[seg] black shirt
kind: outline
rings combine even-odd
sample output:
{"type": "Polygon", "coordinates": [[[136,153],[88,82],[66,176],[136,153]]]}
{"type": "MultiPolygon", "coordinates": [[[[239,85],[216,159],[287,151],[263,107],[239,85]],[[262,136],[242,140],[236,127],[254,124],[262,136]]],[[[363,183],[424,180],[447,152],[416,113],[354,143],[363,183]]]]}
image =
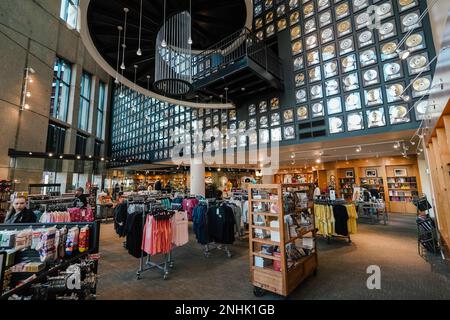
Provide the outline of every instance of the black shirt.
{"type": "Polygon", "coordinates": [[[7,217],[5,220],[5,224],[9,224],[26,223],[35,223],[37,220],[36,216],[33,211],[29,209],[25,209],[19,213],[16,217],[14,217],[15,213],[12,213],[11,216],[7,217]]]}
{"type": "Polygon", "coordinates": [[[79,207],[78,203],[82,202],[82,206],[80,207],[86,207],[88,202],[87,199],[86,195],[84,194],[79,195],[81,196],[77,196],[73,203],[74,208],[75,207],[79,207]]]}

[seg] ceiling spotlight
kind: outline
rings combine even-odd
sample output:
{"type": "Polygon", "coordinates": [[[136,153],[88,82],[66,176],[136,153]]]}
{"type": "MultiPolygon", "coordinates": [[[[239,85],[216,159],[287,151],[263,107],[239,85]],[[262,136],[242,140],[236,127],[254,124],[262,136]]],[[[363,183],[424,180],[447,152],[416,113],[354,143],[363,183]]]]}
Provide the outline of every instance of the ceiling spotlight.
{"type": "Polygon", "coordinates": [[[124,70],[126,69],[125,63],[123,61],[120,67],[123,71],[124,70]]]}
{"type": "Polygon", "coordinates": [[[361,146],[359,146],[356,148],[356,152],[361,152],[362,149],[361,146]]]}
{"type": "Polygon", "coordinates": [[[407,95],[400,95],[400,98],[405,102],[409,102],[411,99],[411,97],[407,95]]]}
{"type": "Polygon", "coordinates": [[[246,90],[243,86],[241,89],[241,91],[245,91],[246,90]]]}
{"type": "Polygon", "coordinates": [[[423,149],[421,148],[417,149],[421,152],[423,152],[423,149]]]}
{"type": "Polygon", "coordinates": [[[29,151],[29,155],[32,155],[34,153],[30,152],[29,151]]]}
{"type": "Polygon", "coordinates": [[[221,170],[220,166],[217,170],[219,173],[221,170]]]}
{"type": "Polygon", "coordinates": [[[321,164],[321,159],[316,159],[316,161],[315,162],[319,164],[320,162],[321,164]]]}
{"type": "Polygon", "coordinates": [[[192,39],[191,38],[190,36],[187,43],[190,45],[194,44],[193,43],[192,39]]]}
{"type": "Polygon", "coordinates": [[[30,108],[29,104],[25,104],[24,107],[24,109],[29,110],[30,108]]]}
{"type": "Polygon", "coordinates": [[[77,158],[78,160],[82,158],[78,155],[76,158],[77,158]]]}
{"type": "Polygon", "coordinates": [[[409,49],[405,50],[402,50],[404,51],[398,50],[395,51],[398,53],[398,54],[401,60],[405,60],[409,57],[411,53],[409,49]]]}
{"type": "Polygon", "coordinates": [[[294,159],[296,155],[293,151],[291,154],[291,159],[294,159]]]}
{"type": "Polygon", "coordinates": [[[26,97],[30,98],[31,96],[31,92],[27,92],[26,95],[26,97]]]}
{"type": "Polygon", "coordinates": [[[89,157],[90,160],[92,157],[92,155],[87,156],[89,157]]]}
{"type": "Polygon", "coordinates": [[[53,153],[49,153],[49,157],[53,157],[53,153]]]}
{"type": "Polygon", "coordinates": [[[412,146],[413,145],[417,144],[413,141],[410,142],[412,146]]]}
{"type": "Polygon", "coordinates": [[[293,159],[292,158],[291,164],[294,165],[295,164],[295,160],[293,159]]]}
{"type": "Polygon", "coordinates": [[[397,141],[394,145],[394,148],[397,149],[400,147],[400,143],[398,142],[397,141]]]}
{"type": "Polygon", "coordinates": [[[101,160],[102,161],[106,160],[102,157],[101,160]]]}
{"type": "Polygon", "coordinates": [[[61,156],[59,156],[60,159],[64,159],[63,158],[62,154],[61,156]]]}
{"type": "Polygon", "coordinates": [[[167,46],[167,43],[165,39],[163,39],[161,43],[161,47],[164,48],[168,47],[167,46]]]}

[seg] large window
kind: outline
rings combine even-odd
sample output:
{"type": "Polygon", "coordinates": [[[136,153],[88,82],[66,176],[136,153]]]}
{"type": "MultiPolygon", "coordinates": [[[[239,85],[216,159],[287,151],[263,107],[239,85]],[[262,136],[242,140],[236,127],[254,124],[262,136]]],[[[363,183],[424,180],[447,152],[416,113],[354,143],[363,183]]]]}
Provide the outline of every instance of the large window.
{"type": "Polygon", "coordinates": [[[80,134],[77,134],[76,139],[76,148],[75,152],[77,156],[78,155],[82,156],[86,155],[86,150],[87,138],[84,136],[80,134]]]}
{"type": "Polygon", "coordinates": [[[65,140],[66,129],[62,127],[60,127],[54,124],[50,124],[48,130],[47,142],[46,151],[50,153],[61,154],[65,153],[64,152],[64,148],[65,140]]]}
{"type": "Polygon", "coordinates": [[[77,26],[78,18],[78,8],[79,0],[62,0],[61,2],[61,6],[60,17],[66,22],[68,26],[74,29],[77,29],[78,25],[77,26]]]}
{"type": "Polygon", "coordinates": [[[105,83],[101,82],[99,84],[99,93],[97,109],[97,130],[96,128],[97,133],[97,137],[101,139],[104,139],[104,128],[103,123],[104,125],[104,117],[106,98],[106,87],[105,83]]]}
{"type": "Polygon", "coordinates": [[[83,74],[81,80],[80,106],[79,110],[78,121],[78,128],[82,130],[87,131],[88,129],[89,115],[91,92],[91,76],[83,71],[83,74]]]}
{"type": "Polygon", "coordinates": [[[51,100],[50,113],[51,116],[65,122],[67,121],[67,117],[69,105],[69,99],[71,80],[71,65],[62,59],[57,58],[54,65],[54,75],[53,79],[51,100]]]}

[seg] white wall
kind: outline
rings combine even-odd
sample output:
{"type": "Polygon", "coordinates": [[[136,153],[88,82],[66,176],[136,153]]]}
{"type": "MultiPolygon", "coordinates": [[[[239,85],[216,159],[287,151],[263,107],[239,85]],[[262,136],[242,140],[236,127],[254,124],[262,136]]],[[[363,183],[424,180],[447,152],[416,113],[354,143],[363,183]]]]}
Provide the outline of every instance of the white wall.
{"type": "MultiPolygon", "coordinates": [[[[418,159],[418,167],[420,176],[422,191],[425,195],[426,194],[427,198],[431,205],[433,203],[432,198],[432,192],[431,181],[429,172],[427,164],[425,159],[418,159]]],[[[434,218],[435,215],[433,209],[432,210],[431,208],[430,213],[434,218]]]]}
{"type": "MultiPolygon", "coordinates": [[[[433,38],[437,52],[439,51],[442,45],[443,37],[448,14],[450,10],[450,0],[438,0],[439,2],[431,9],[429,14],[431,25],[433,32],[433,38]]],[[[429,7],[436,0],[426,0],[429,7]]],[[[418,1],[424,1],[420,0],[418,1]]]]}

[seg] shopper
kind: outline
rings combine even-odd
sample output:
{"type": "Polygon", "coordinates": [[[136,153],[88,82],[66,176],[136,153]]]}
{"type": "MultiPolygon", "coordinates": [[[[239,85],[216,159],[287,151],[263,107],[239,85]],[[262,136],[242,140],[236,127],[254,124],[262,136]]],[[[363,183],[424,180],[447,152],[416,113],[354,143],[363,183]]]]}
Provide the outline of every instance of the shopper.
{"type": "Polygon", "coordinates": [[[116,233],[120,236],[118,237],[123,237],[126,235],[125,230],[125,226],[127,218],[127,203],[126,199],[127,199],[123,194],[123,192],[120,192],[118,197],[118,201],[114,209],[114,226],[116,233]]]}
{"type": "Polygon", "coordinates": [[[87,199],[86,195],[84,193],[84,189],[81,187],[80,187],[76,189],[75,196],[76,199],[74,200],[73,205],[75,207],[79,207],[81,208],[86,207],[88,202],[87,199]]]}
{"type": "Polygon", "coordinates": [[[26,207],[26,201],[25,197],[16,197],[13,201],[12,208],[5,218],[4,224],[30,223],[35,223],[37,219],[35,214],[31,210],[26,207]]]}
{"type": "Polygon", "coordinates": [[[162,189],[162,183],[159,179],[155,182],[155,187],[153,188],[157,191],[161,191],[162,189]]]}
{"type": "Polygon", "coordinates": [[[321,191],[318,185],[319,184],[315,184],[314,197],[315,199],[320,197],[321,195],[321,191]]]}
{"type": "Polygon", "coordinates": [[[169,193],[173,192],[172,191],[172,186],[170,181],[168,181],[165,187],[166,191],[169,193]]]}

